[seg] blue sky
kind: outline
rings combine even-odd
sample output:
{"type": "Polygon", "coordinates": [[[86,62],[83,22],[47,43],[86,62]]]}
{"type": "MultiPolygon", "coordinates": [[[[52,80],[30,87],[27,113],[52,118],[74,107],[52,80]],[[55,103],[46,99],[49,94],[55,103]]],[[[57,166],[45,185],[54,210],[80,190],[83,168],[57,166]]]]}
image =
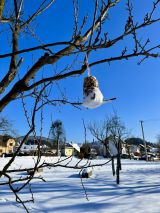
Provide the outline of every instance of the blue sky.
{"type": "MultiPolygon", "coordinates": [[[[102,64],[91,68],[91,74],[97,77],[102,92],[106,98],[117,97],[116,101],[102,106],[96,109],[90,110],[83,108],[79,109],[66,105],[59,107],[53,107],[49,106],[44,109],[43,131],[43,135],[47,137],[50,128],[51,120],[59,119],[63,121],[64,126],[66,133],[67,139],[72,141],[83,142],[84,138],[84,131],[82,121],[83,118],[87,126],[90,121],[102,120],[111,114],[115,110],[130,131],[132,136],[141,137],[140,120],[145,120],[144,125],[145,136],[146,140],[155,141],[157,134],[160,134],[160,120],[153,119],[160,119],[160,113],[159,109],[160,101],[160,85],[159,81],[160,77],[160,59],[149,59],[145,61],[141,65],[137,65],[139,58],[134,58],[127,61],[117,61],[110,64],[102,64]],[[152,119],[154,121],[146,121],[152,119]]],[[[46,43],[58,41],[68,41],[72,35],[73,23],[73,12],[71,2],[68,0],[58,1],[46,12],[43,15],[39,16],[32,26],[36,32],[37,36],[42,43],[46,43]]],[[[58,82],[59,86],[55,85],[52,95],[55,97],[55,93],[57,93],[57,89],[61,88],[61,91],[67,94],[68,99],[72,101],[78,100],[82,100],[83,96],[82,86],[84,77],[87,77],[87,72],[81,76],[69,78],[62,81],[58,82]]],[[[124,21],[126,20],[125,1],[120,2],[117,7],[113,8],[109,15],[109,21],[103,26],[109,33],[110,38],[113,38],[121,33],[124,28],[124,21]]],[[[23,114],[22,106],[20,101],[14,101],[8,105],[2,114],[10,119],[20,135],[24,135],[27,131],[28,127],[23,114]]],[[[128,46],[128,50],[132,50],[134,47],[130,37],[110,49],[98,51],[90,55],[89,62],[102,58],[119,55],[125,46],[128,46]]],[[[144,41],[149,37],[154,44],[160,43],[160,23],[139,31],[139,37],[144,41]]],[[[143,1],[134,0],[135,8],[134,12],[136,20],[141,21],[144,14],[151,5],[151,1],[143,1]]],[[[61,70],[65,65],[70,63],[70,59],[67,57],[59,61],[56,66],[47,66],[37,74],[37,78],[41,77],[42,73],[49,77],[55,70],[61,70]]],[[[36,51],[36,52],[23,55],[25,59],[20,71],[21,78],[27,70],[32,64],[42,53],[42,51],[36,51]]],[[[26,34],[22,34],[19,43],[20,49],[29,47],[39,45],[39,41],[26,34]]],[[[90,16],[93,8],[93,0],[81,0],[80,15],[79,14],[80,21],[88,9],[90,16]]],[[[10,52],[10,47],[8,41],[9,33],[7,36],[3,34],[3,40],[0,41],[1,53],[10,52]],[[8,47],[6,47],[5,42],[7,42],[8,47]]],[[[29,13],[36,8],[36,1],[27,1],[25,8],[29,13]]],[[[0,66],[0,70],[7,70],[8,62],[9,59],[2,59],[0,66]]],[[[83,58],[79,57],[73,68],[77,68],[81,65],[83,58]]],[[[40,129],[40,118],[37,114],[37,129],[40,129]]],[[[27,100],[26,104],[29,110],[32,104],[31,100],[27,100]]],[[[87,139],[92,141],[92,137],[88,132],[87,139]]],[[[86,29],[89,26],[91,19],[87,21],[86,29]]],[[[160,16],[160,12],[155,14],[160,16]]],[[[1,78],[4,73],[0,73],[1,78]]],[[[55,52],[57,49],[52,48],[55,52]]]]}

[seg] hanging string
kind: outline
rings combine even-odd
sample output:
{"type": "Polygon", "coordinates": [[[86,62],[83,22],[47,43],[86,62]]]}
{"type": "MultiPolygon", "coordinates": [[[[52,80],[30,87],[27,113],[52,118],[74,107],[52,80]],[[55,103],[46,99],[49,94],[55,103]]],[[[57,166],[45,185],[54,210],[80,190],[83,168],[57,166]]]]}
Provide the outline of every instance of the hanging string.
{"type": "Polygon", "coordinates": [[[86,59],[87,71],[88,77],[90,77],[90,69],[88,61],[88,52],[86,52],[86,59]]]}

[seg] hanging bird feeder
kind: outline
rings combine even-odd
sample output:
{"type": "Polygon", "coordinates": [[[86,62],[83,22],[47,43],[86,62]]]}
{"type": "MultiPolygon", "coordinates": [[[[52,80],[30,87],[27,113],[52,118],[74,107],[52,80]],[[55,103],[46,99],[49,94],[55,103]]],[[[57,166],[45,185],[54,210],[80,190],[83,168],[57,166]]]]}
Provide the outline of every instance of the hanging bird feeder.
{"type": "Polygon", "coordinates": [[[117,98],[113,98],[106,100],[105,101],[102,93],[99,87],[98,81],[95,76],[90,76],[90,70],[88,62],[87,53],[86,56],[86,61],[87,65],[88,77],[84,78],[83,89],[83,103],[82,105],[86,107],[91,109],[96,108],[106,103],[116,99],[117,98]]]}
{"type": "Polygon", "coordinates": [[[84,78],[83,89],[83,106],[87,107],[88,108],[95,108],[103,104],[103,96],[99,88],[98,82],[96,78],[97,77],[91,76],[84,78]]]}

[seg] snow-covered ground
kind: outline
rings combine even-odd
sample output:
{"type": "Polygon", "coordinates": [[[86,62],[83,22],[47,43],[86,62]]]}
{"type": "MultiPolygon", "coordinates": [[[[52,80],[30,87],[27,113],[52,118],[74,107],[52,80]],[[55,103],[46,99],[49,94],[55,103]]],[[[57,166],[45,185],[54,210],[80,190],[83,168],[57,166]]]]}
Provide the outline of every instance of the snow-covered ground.
{"type": "MultiPolygon", "coordinates": [[[[160,162],[151,162],[128,160],[122,160],[121,182],[119,186],[116,185],[115,179],[112,175],[111,166],[110,164],[100,167],[93,168],[93,174],[91,178],[83,179],[85,188],[89,199],[87,201],[79,176],[79,171],[77,170],[62,168],[57,168],[45,169],[41,175],[45,178],[46,182],[43,182],[39,180],[34,180],[32,183],[32,189],[34,196],[35,202],[26,204],[30,212],[51,213],[49,212],[68,213],[77,212],[98,213],[159,213],[160,211],[160,162]]],[[[19,213],[26,211],[16,202],[14,197],[6,186],[0,186],[0,213],[19,213]]],[[[31,157],[19,157],[13,166],[17,168],[29,167],[34,163],[34,159],[31,157]]],[[[21,192],[21,198],[30,199],[31,195],[27,188],[21,192]]],[[[7,162],[8,158],[0,158],[0,168],[7,162]]],[[[99,160],[90,161],[94,164],[104,163],[107,159],[103,159],[99,160]]],[[[52,162],[56,160],[56,158],[46,158],[41,159],[52,162]]],[[[78,160],[74,158],[70,164],[75,164],[78,160]]],[[[20,176],[25,175],[22,172],[20,176]]],[[[2,177],[0,181],[4,181],[2,177]]]]}

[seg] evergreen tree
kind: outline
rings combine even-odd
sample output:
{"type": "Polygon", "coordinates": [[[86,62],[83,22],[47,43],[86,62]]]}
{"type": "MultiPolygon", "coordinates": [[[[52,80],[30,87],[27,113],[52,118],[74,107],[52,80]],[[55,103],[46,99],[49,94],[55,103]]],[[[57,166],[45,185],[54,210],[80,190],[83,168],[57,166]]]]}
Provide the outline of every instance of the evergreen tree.
{"type": "Polygon", "coordinates": [[[64,130],[62,121],[58,120],[54,120],[56,121],[52,122],[51,126],[50,135],[51,133],[51,138],[53,142],[53,144],[55,144],[57,148],[57,155],[59,155],[59,150],[60,146],[64,145],[64,144],[66,141],[65,132],[64,130]]]}

